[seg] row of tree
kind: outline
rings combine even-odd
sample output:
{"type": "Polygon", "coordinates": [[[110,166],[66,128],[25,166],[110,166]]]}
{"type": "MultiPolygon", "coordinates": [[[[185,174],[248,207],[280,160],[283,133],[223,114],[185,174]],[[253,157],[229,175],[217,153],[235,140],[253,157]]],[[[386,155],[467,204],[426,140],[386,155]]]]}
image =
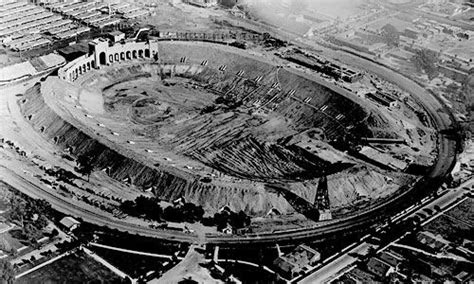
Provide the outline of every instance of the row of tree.
{"type": "Polygon", "coordinates": [[[218,231],[223,231],[226,227],[230,226],[234,229],[239,229],[244,228],[250,226],[251,220],[249,216],[244,213],[246,212],[241,211],[237,213],[227,210],[223,210],[223,211],[215,213],[213,217],[205,218],[202,221],[203,224],[207,226],[216,226],[218,231]]]}
{"type": "Polygon", "coordinates": [[[187,222],[192,223],[201,221],[205,212],[202,207],[187,202],[177,206],[169,206],[163,209],[159,204],[160,200],[155,197],[138,196],[134,201],[128,200],[123,202],[120,207],[123,212],[129,215],[137,217],[142,217],[146,219],[160,222],[165,220],[175,222],[187,222]]]}
{"type": "Polygon", "coordinates": [[[49,223],[47,217],[51,212],[51,207],[49,203],[44,200],[34,199],[29,198],[26,200],[16,195],[13,195],[10,200],[10,210],[7,217],[9,221],[16,224],[22,228],[20,235],[22,239],[30,243],[34,243],[43,235],[42,231],[49,223]]]}
{"type": "Polygon", "coordinates": [[[207,226],[217,226],[218,230],[222,230],[230,225],[233,228],[244,228],[250,225],[250,217],[246,215],[243,211],[236,213],[229,210],[223,210],[210,217],[204,217],[204,209],[200,206],[188,202],[173,206],[169,206],[163,209],[159,204],[160,200],[155,197],[138,196],[134,201],[128,200],[121,203],[120,209],[125,213],[131,216],[144,218],[150,220],[157,221],[186,222],[190,223],[201,222],[207,226]]]}

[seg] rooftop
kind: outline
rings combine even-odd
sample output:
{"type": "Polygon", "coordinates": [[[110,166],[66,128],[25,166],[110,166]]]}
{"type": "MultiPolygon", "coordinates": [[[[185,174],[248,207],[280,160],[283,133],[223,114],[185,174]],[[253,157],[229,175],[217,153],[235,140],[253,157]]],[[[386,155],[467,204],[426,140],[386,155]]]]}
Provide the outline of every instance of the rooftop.
{"type": "Polygon", "coordinates": [[[69,217],[64,217],[64,218],[60,220],[60,223],[67,228],[69,228],[69,229],[80,224],[81,223],[72,217],[68,216],[69,217]]]}
{"type": "Polygon", "coordinates": [[[375,257],[372,257],[367,264],[368,269],[377,276],[382,277],[386,276],[387,272],[390,270],[391,266],[383,261],[375,257]]]}

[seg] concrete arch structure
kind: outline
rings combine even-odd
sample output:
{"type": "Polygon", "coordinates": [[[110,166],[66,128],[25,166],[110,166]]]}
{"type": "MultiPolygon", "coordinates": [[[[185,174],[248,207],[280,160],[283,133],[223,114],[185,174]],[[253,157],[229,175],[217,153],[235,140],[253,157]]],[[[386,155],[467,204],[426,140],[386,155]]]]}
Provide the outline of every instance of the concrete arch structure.
{"type": "Polygon", "coordinates": [[[105,52],[101,52],[99,55],[99,64],[105,65],[107,63],[106,60],[107,60],[105,52]]]}
{"type": "Polygon", "coordinates": [[[138,42],[128,42],[124,44],[116,44],[112,46],[109,46],[109,42],[103,39],[96,39],[90,43],[90,49],[94,51],[94,56],[98,57],[95,59],[98,63],[96,68],[100,68],[104,64],[98,59],[100,59],[98,55],[104,53],[108,59],[110,55],[113,55],[113,62],[119,61],[130,60],[141,58],[153,58],[157,57],[158,51],[158,41],[138,42]]]}
{"type": "Polygon", "coordinates": [[[158,57],[158,41],[138,42],[128,42],[124,44],[121,43],[110,46],[107,40],[99,38],[94,40],[89,43],[89,50],[94,51],[89,55],[85,55],[80,57],[66,65],[58,71],[59,77],[65,80],[74,81],[81,75],[84,74],[93,69],[98,69],[102,66],[110,65],[114,63],[128,60],[141,59],[152,59],[158,57]]]}
{"type": "Polygon", "coordinates": [[[58,76],[64,80],[74,81],[81,75],[86,73],[95,68],[95,61],[93,56],[84,55],[74,60],[58,70],[58,76]]]}

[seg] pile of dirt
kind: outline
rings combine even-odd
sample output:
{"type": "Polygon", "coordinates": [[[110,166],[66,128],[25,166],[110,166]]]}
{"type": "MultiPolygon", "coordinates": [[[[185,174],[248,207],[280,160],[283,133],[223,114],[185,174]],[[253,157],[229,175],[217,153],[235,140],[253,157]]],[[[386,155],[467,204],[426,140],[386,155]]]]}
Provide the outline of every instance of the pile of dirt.
{"type": "Polygon", "coordinates": [[[221,186],[200,182],[198,178],[178,172],[170,173],[127,157],[124,153],[114,150],[112,145],[106,145],[102,143],[92,134],[88,134],[74,126],[74,123],[67,122],[68,118],[60,116],[44,101],[40,83],[25,92],[24,101],[21,105],[21,111],[36,130],[40,132],[49,140],[64,150],[71,149],[71,153],[77,157],[82,155],[93,156],[93,167],[98,170],[108,168],[109,175],[116,180],[130,179],[133,184],[139,187],[146,188],[153,187],[154,193],[159,197],[168,201],[172,201],[182,197],[191,202],[202,205],[208,213],[217,212],[220,208],[227,206],[236,211],[243,210],[252,215],[259,216],[265,215],[270,209],[275,208],[285,213],[290,213],[294,211],[286,200],[276,194],[267,192],[261,187],[256,186],[245,189],[241,188],[221,186]]]}
{"type": "Polygon", "coordinates": [[[183,196],[187,201],[202,205],[208,214],[213,214],[225,206],[234,211],[244,211],[252,216],[265,216],[272,208],[285,215],[296,213],[296,204],[307,203],[310,209],[315,202],[320,178],[327,175],[330,210],[350,209],[363,203],[370,204],[395,192],[405,180],[380,172],[364,167],[354,167],[354,160],[330,146],[326,142],[354,135],[371,137],[372,131],[365,121],[371,116],[373,126],[384,124],[383,116],[366,110],[350,99],[288,70],[278,68],[262,59],[239,53],[227,47],[188,43],[162,43],[160,47],[160,63],[122,65],[103,68],[96,75],[84,80],[83,85],[103,94],[104,112],[100,116],[122,124],[125,138],[140,133],[140,141],[151,142],[155,153],[172,152],[178,158],[190,160],[215,172],[224,174],[225,178],[213,180],[207,176],[205,182],[197,170],[182,170],[183,163],[176,167],[157,161],[151,162],[131,146],[119,146],[93,130],[86,122],[79,123],[61,103],[61,90],[54,86],[56,78],[49,78],[41,85],[36,85],[27,92],[20,108],[33,127],[62,149],[71,149],[73,156],[87,155],[93,157],[93,167],[98,170],[107,169],[110,176],[118,181],[129,180],[133,184],[144,189],[151,188],[157,197],[170,202],[183,196]],[[267,184],[283,183],[289,194],[268,190],[267,184]],[[313,130],[307,137],[323,141],[313,142],[303,137],[308,130],[313,130]]]}

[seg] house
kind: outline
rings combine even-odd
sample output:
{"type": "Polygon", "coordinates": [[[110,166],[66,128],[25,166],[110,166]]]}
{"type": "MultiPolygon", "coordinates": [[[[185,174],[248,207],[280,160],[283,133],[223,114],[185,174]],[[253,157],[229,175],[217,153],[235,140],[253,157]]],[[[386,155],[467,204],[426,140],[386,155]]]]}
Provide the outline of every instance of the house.
{"type": "Polygon", "coordinates": [[[227,226],[221,230],[222,233],[227,234],[229,235],[233,233],[233,230],[232,225],[231,227],[228,223],[227,226]]]}
{"type": "Polygon", "coordinates": [[[348,273],[344,275],[347,281],[348,282],[344,281],[344,283],[364,284],[365,283],[382,283],[377,281],[376,282],[375,276],[362,270],[358,268],[355,268],[348,273]]]}
{"type": "Polygon", "coordinates": [[[470,281],[474,279],[474,275],[465,271],[462,271],[455,275],[454,278],[461,283],[470,283],[470,281]]]}
{"type": "Polygon", "coordinates": [[[446,240],[440,235],[438,234],[436,235],[430,232],[426,231],[423,231],[418,233],[416,237],[418,242],[434,252],[439,252],[443,250],[448,246],[449,246],[450,242],[446,240]]]}
{"type": "Polygon", "coordinates": [[[404,259],[403,256],[400,255],[392,251],[384,251],[377,257],[381,260],[393,267],[396,268],[402,263],[403,263],[404,259]]]}
{"type": "Polygon", "coordinates": [[[301,273],[310,269],[316,262],[320,260],[320,253],[317,251],[305,245],[300,245],[291,252],[285,255],[281,256],[274,260],[273,265],[275,266],[275,270],[283,277],[287,279],[291,279],[297,276],[301,273]]]}
{"type": "Polygon", "coordinates": [[[387,276],[392,272],[394,272],[394,269],[390,265],[383,261],[375,257],[372,257],[367,264],[367,268],[370,272],[379,277],[383,279],[387,276]]]}
{"type": "Polygon", "coordinates": [[[185,198],[181,196],[181,197],[178,198],[173,201],[173,205],[176,206],[182,206],[186,203],[186,199],[185,198]]]}
{"type": "Polygon", "coordinates": [[[185,232],[186,230],[187,229],[185,224],[181,223],[168,222],[164,227],[165,229],[180,232],[185,232]]]}
{"type": "Polygon", "coordinates": [[[70,232],[76,229],[80,224],[81,223],[72,217],[68,216],[66,217],[65,217],[60,220],[60,224],[66,229],[70,232]]]}

